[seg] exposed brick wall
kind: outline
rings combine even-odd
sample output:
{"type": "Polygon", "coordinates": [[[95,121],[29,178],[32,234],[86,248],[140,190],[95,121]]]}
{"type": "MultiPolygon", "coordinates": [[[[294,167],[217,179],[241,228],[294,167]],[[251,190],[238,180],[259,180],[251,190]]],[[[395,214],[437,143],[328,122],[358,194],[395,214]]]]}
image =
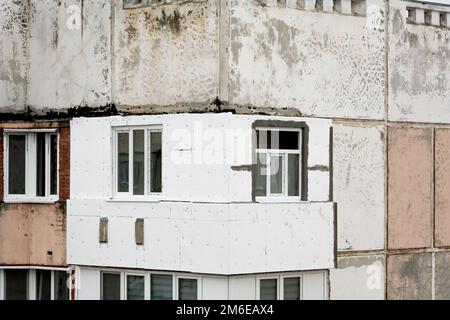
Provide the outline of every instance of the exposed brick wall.
{"type": "Polygon", "coordinates": [[[60,165],[60,169],[59,182],[60,188],[59,192],[60,200],[67,200],[70,196],[70,127],[60,128],[60,144],[59,149],[60,161],[59,159],[60,165]]]}

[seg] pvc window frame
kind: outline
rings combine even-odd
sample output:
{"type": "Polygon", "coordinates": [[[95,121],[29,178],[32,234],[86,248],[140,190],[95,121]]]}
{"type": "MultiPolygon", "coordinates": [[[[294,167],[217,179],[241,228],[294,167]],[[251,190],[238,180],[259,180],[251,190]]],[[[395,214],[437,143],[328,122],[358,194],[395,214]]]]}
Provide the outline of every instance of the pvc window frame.
{"type": "Polygon", "coordinates": [[[263,131],[273,131],[294,132],[298,132],[298,149],[260,149],[256,143],[255,148],[255,153],[257,158],[260,154],[266,154],[266,196],[256,196],[254,201],[263,203],[284,202],[302,202],[302,192],[303,170],[302,165],[304,155],[302,151],[303,139],[303,128],[265,127],[256,127],[254,132],[263,131]],[[283,190],[281,194],[273,193],[271,191],[271,177],[270,173],[271,167],[271,156],[275,156],[280,154],[283,158],[283,183],[282,188],[283,190]],[[299,155],[299,174],[298,178],[299,180],[298,195],[294,196],[288,196],[288,183],[289,156],[290,154],[299,155]]]}
{"type": "MultiPolygon", "coordinates": [[[[6,267],[0,269],[0,301],[5,299],[6,295],[6,283],[5,270],[25,270],[27,273],[27,292],[26,296],[28,301],[33,301],[37,300],[36,292],[37,286],[36,270],[49,271],[50,273],[50,301],[54,301],[56,296],[55,279],[55,272],[67,272],[68,275],[68,270],[59,268],[58,269],[46,268],[40,268],[18,267],[6,267]]],[[[70,290],[68,287],[67,289],[69,292],[70,290]]]]}
{"type": "Polygon", "coordinates": [[[4,129],[4,135],[3,139],[4,149],[4,157],[3,161],[4,169],[4,203],[56,203],[59,199],[60,163],[60,135],[57,129],[36,129],[32,130],[14,129],[4,129]],[[25,194],[9,194],[9,137],[13,135],[25,135],[25,194]],[[41,197],[36,196],[36,148],[37,144],[36,133],[46,133],[45,140],[45,153],[46,157],[45,166],[46,170],[45,181],[45,196],[41,197]],[[51,171],[50,173],[51,148],[50,135],[56,135],[57,152],[56,185],[56,194],[52,195],[50,189],[51,171]]]}
{"type": "Polygon", "coordinates": [[[121,286],[121,291],[123,287],[123,292],[121,292],[121,295],[122,300],[128,300],[128,282],[127,280],[128,276],[133,276],[142,277],[144,280],[144,300],[150,300],[150,276],[151,275],[146,272],[132,272],[124,271],[123,274],[123,278],[121,275],[121,281],[123,281],[123,283],[121,286]]]}
{"type": "Polygon", "coordinates": [[[103,274],[116,274],[120,275],[120,300],[127,300],[127,275],[140,276],[144,276],[145,286],[144,284],[145,291],[144,296],[144,300],[151,300],[151,275],[166,275],[172,277],[172,300],[179,300],[179,284],[178,286],[179,279],[191,279],[197,281],[197,300],[201,300],[202,294],[202,276],[194,276],[189,274],[179,273],[175,273],[155,271],[134,271],[124,270],[115,268],[113,269],[100,269],[100,300],[103,300],[103,274]]]}
{"type": "Polygon", "coordinates": [[[299,278],[300,280],[299,288],[300,296],[300,300],[303,300],[303,275],[306,273],[284,273],[280,274],[263,276],[260,276],[256,278],[256,296],[257,300],[261,300],[260,295],[260,284],[261,280],[272,280],[276,279],[277,281],[277,300],[284,300],[284,283],[285,279],[294,278],[299,278]]]}
{"type": "Polygon", "coordinates": [[[264,276],[257,276],[256,279],[256,300],[261,300],[261,293],[260,289],[261,285],[261,281],[266,280],[277,280],[277,295],[276,293],[277,299],[275,300],[280,300],[280,276],[278,275],[268,275],[264,276]]]}
{"type": "Polygon", "coordinates": [[[179,300],[179,281],[184,279],[189,280],[196,280],[197,282],[197,300],[201,300],[202,294],[202,280],[200,276],[182,275],[177,275],[173,278],[175,278],[175,283],[176,289],[175,293],[176,297],[175,300],[179,300]]]}
{"type": "MultiPolygon", "coordinates": [[[[151,145],[150,133],[157,132],[161,133],[161,148],[163,149],[162,125],[150,125],[148,126],[117,126],[113,127],[113,153],[112,157],[113,169],[113,196],[111,200],[126,201],[160,201],[161,199],[163,186],[161,184],[161,192],[151,192],[151,176],[150,167],[151,145]],[[133,131],[139,131],[144,129],[144,195],[134,195],[132,190],[134,185],[133,176],[134,155],[133,148],[133,131]],[[119,192],[118,187],[119,158],[118,157],[118,137],[119,133],[128,133],[128,155],[129,159],[128,176],[128,192],[119,192]]],[[[162,160],[161,171],[164,165],[162,160]]]]}

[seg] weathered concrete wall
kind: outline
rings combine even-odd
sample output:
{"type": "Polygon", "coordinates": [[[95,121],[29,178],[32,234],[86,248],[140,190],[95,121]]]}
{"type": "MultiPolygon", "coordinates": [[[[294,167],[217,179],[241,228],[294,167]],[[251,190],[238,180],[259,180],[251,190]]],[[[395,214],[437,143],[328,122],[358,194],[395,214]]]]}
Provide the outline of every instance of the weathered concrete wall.
{"type": "Polygon", "coordinates": [[[337,269],[330,270],[330,290],[331,294],[330,299],[335,300],[384,300],[385,296],[385,264],[383,255],[377,256],[366,256],[344,257],[338,258],[337,269]]]}
{"type": "Polygon", "coordinates": [[[26,1],[21,1],[1,0],[0,3],[0,110],[10,112],[19,112],[23,111],[26,103],[28,68],[28,7],[26,1]]]}
{"type": "Polygon", "coordinates": [[[450,252],[441,252],[435,254],[435,298],[441,300],[450,300],[450,274],[449,270],[450,262],[450,252]]]}
{"type": "Polygon", "coordinates": [[[390,9],[389,58],[389,119],[395,121],[404,121],[450,123],[450,117],[450,57],[450,28],[437,27],[428,25],[407,23],[407,6],[418,8],[433,9],[442,12],[450,12],[450,8],[427,5],[422,5],[418,3],[396,0],[389,1],[390,9]]]}
{"type": "Polygon", "coordinates": [[[218,0],[187,2],[170,5],[165,4],[136,9],[122,10],[122,1],[118,0],[116,8],[115,17],[115,54],[114,65],[115,73],[114,82],[115,102],[119,108],[127,109],[126,106],[167,106],[181,104],[193,105],[213,101],[218,95],[218,4],[218,0]]]}
{"type": "Polygon", "coordinates": [[[450,196],[449,198],[450,190],[450,129],[437,129],[435,135],[435,238],[436,246],[450,246],[450,196]]]}
{"type": "Polygon", "coordinates": [[[390,255],[387,259],[387,298],[390,300],[420,299],[421,300],[425,299],[428,300],[432,298],[432,253],[422,253],[420,254],[390,255]]]}
{"type": "Polygon", "coordinates": [[[29,26],[30,40],[29,44],[30,58],[30,69],[28,93],[28,103],[33,110],[40,113],[50,110],[58,110],[81,106],[97,107],[106,105],[111,102],[111,41],[110,0],[62,0],[58,6],[54,0],[32,0],[30,9],[31,13],[29,26]]]}
{"type": "Polygon", "coordinates": [[[66,265],[66,223],[65,208],[59,204],[2,204],[0,207],[0,264],[5,265],[31,265],[62,266],[66,265]]]}
{"type": "Polygon", "coordinates": [[[335,124],[333,128],[334,139],[333,144],[333,199],[338,205],[338,250],[372,250],[384,248],[384,228],[385,222],[384,203],[385,199],[384,192],[385,181],[384,176],[384,128],[380,126],[367,126],[335,124]]]}
{"type": "Polygon", "coordinates": [[[388,212],[388,245],[389,249],[420,248],[431,246],[432,231],[431,226],[431,190],[432,168],[432,128],[406,128],[390,127],[388,131],[388,212]]]}
{"type": "Polygon", "coordinates": [[[373,8],[368,17],[351,16],[318,12],[310,12],[286,7],[281,4],[277,7],[261,5],[258,1],[232,0],[231,5],[229,75],[229,100],[233,103],[260,107],[291,108],[297,109],[301,114],[319,116],[382,119],[384,114],[384,57],[385,53],[384,34],[384,1],[368,0],[368,7],[373,8]]]}

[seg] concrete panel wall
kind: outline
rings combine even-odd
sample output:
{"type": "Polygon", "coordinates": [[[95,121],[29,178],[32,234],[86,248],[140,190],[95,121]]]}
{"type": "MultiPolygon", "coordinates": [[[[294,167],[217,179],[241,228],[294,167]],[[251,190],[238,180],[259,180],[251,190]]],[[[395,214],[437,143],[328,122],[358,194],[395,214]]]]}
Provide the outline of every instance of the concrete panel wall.
{"type": "Polygon", "coordinates": [[[193,104],[212,101],[218,96],[218,6],[219,1],[215,0],[178,3],[171,5],[160,5],[136,9],[122,10],[122,0],[118,0],[116,8],[115,17],[115,59],[114,63],[115,73],[115,100],[119,107],[134,106],[164,106],[182,104],[193,104]]]}
{"type": "Polygon", "coordinates": [[[388,231],[388,245],[390,249],[419,248],[431,246],[432,231],[431,226],[431,204],[432,150],[432,130],[428,128],[389,128],[388,133],[389,146],[388,161],[388,231]]]}
{"type": "Polygon", "coordinates": [[[385,296],[385,258],[381,255],[376,256],[366,256],[344,257],[338,258],[337,269],[330,270],[330,291],[332,300],[384,300],[385,296]]]}
{"type": "Polygon", "coordinates": [[[436,246],[450,246],[450,196],[449,198],[450,190],[450,130],[446,129],[437,129],[435,135],[435,240],[436,246]]]}
{"type": "Polygon", "coordinates": [[[450,252],[441,252],[435,254],[435,298],[439,300],[450,300],[450,275],[449,271],[450,261],[450,252]]]}
{"type": "Polygon", "coordinates": [[[153,204],[142,202],[136,203],[77,200],[70,200],[68,210],[68,264],[135,268],[218,274],[236,274],[323,269],[331,268],[334,264],[334,215],[332,203],[264,204],[195,204],[164,202],[153,204]],[[145,218],[145,246],[136,246],[133,231],[136,218],[145,218]],[[99,243],[99,225],[100,217],[108,217],[108,243],[99,243]]]}
{"type": "Polygon", "coordinates": [[[385,199],[384,192],[385,181],[384,176],[384,128],[380,126],[359,126],[335,124],[333,128],[334,139],[333,144],[333,199],[338,205],[338,250],[371,250],[384,248],[384,228],[385,222],[384,203],[385,199]]]}
{"type": "Polygon", "coordinates": [[[432,298],[432,253],[422,253],[420,254],[390,255],[387,259],[387,298],[390,300],[400,300],[411,299],[428,300],[432,298]]]}
{"type": "Polygon", "coordinates": [[[389,60],[389,119],[395,121],[403,121],[449,123],[450,119],[450,80],[450,29],[421,24],[413,24],[407,23],[407,7],[430,9],[442,12],[450,12],[450,8],[420,4],[416,2],[411,2],[396,0],[392,0],[388,2],[390,7],[389,60]]]}
{"type": "Polygon", "coordinates": [[[59,6],[52,0],[32,0],[30,4],[31,15],[29,28],[30,38],[29,46],[30,56],[30,73],[28,91],[28,103],[35,112],[41,113],[50,109],[57,110],[80,106],[99,107],[110,103],[111,81],[111,41],[110,21],[111,13],[111,1],[105,0],[95,1],[63,0],[59,6]]]}
{"type": "Polygon", "coordinates": [[[66,219],[64,208],[59,206],[59,204],[44,205],[40,204],[3,204],[0,210],[0,264],[7,265],[33,265],[66,266],[66,219]]]}
{"type": "Polygon", "coordinates": [[[21,112],[25,110],[26,100],[28,69],[28,15],[29,11],[26,1],[21,1],[1,0],[0,3],[0,112],[21,112]]]}
{"type": "Polygon", "coordinates": [[[231,5],[229,75],[229,100],[233,103],[261,107],[284,108],[292,108],[304,115],[382,119],[384,111],[384,56],[385,52],[384,35],[384,2],[376,0],[368,1],[368,5],[372,10],[367,17],[360,17],[304,11],[292,8],[267,6],[255,1],[239,0],[231,0],[231,5]]]}

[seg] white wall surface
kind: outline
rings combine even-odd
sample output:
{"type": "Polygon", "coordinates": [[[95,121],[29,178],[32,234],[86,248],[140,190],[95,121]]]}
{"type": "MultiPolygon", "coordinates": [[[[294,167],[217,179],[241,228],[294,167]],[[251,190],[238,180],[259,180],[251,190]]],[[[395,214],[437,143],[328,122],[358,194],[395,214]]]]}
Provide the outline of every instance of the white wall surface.
{"type": "Polygon", "coordinates": [[[385,294],[385,269],[383,256],[362,256],[360,257],[343,257],[338,259],[338,268],[330,271],[330,288],[332,300],[384,300],[385,294]]]}
{"type": "Polygon", "coordinates": [[[84,268],[76,267],[76,287],[77,285],[76,294],[76,300],[100,300],[101,296],[101,288],[100,290],[101,282],[101,274],[99,269],[91,268],[84,268]]]}
{"type": "Polygon", "coordinates": [[[228,284],[229,278],[225,277],[202,277],[202,290],[203,300],[228,300],[228,284]]]}
{"type": "Polygon", "coordinates": [[[241,276],[239,277],[231,277],[229,281],[229,300],[244,300],[246,299],[251,300],[256,300],[256,277],[252,276],[241,276]]]}
{"type": "Polygon", "coordinates": [[[252,152],[251,129],[254,121],[264,119],[306,122],[310,129],[308,166],[309,186],[317,185],[308,196],[308,201],[327,201],[329,196],[329,120],[255,116],[237,116],[230,114],[205,114],[191,115],[170,115],[96,118],[79,118],[71,121],[71,198],[68,202],[68,263],[80,265],[110,266],[195,272],[218,274],[234,274],[296,270],[326,269],[333,266],[334,256],[334,213],[333,204],[329,202],[265,203],[252,203],[252,184],[251,171],[233,170],[232,166],[250,165],[252,152]],[[129,199],[112,199],[112,127],[146,125],[163,125],[163,192],[159,202],[133,201],[129,199]],[[134,225],[136,217],[145,219],[145,247],[137,247],[134,241],[134,225]],[[98,244],[99,217],[107,217],[109,221],[108,244],[98,244]],[[219,154],[217,163],[207,164],[199,151],[208,154],[219,154]],[[241,157],[234,159],[223,159],[234,152],[241,157]],[[178,163],[181,159],[192,159],[192,163],[178,163]],[[322,168],[319,176],[314,175],[318,166],[322,168]],[[228,137],[224,146],[219,140],[228,137]],[[180,142],[180,137],[189,139],[180,142]]]}
{"type": "Polygon", "coordinates": [[[99,200],[70,200],[68,206],[67,240],[69,264],[151,269],[228,275],[261,272],[291,271],[332,268],[334,264],[334,216],[332,203],[264,204],[207,204],[162,202],[158,203],[122,203],[99,200]],[[134,235],[134,224],[137,217],[144,218],[145,246],[136,247],[134,235]],[[108,216],[108,244],[99,244],[99,219],[104,216],[108,216]]]}
{"type": "Polygon", "coordinates": [[[385,181],[384,130],[382,126],[360,126],[340,124],[334,124],[333,129],[334,140],[333,151],[333,186],[334,190],[333,199],[338,205],[338,250],[372,250],[384,248],[385,223],[384,193],[385,181]]]}
{"type": "Polygon", "coordinates": [[[302,278],[303,280],[303,300],[325,300],[327,296],[327,282],[326,275],[323,271],[318,273],[305,273],[302,278]]]}
{"type": "Polygon", "coordinates": [[[252,165],[252,124],[257,120],[272,120],[305,122],[310,128],[308,158],[307,163],[311,177],[308,181],[310,191],[308,201],[329,201],[329,135],[331,123],[329,120],[294,117],[241,116],[225,114],[180,114],[166,115],[93,118],[78,118],[71,121],[71,199],[108,199],[112,198],[112,127],[124,126],[163,125],[163,170],[162,174],[163,192],[160,200],[225,203],[234,202],[251,202],[252,190],[251,171],[241,170],[232,170],[232,166],[252,165]],[[321,171],[315,170],[319,166],[323,167],[321,171]]]}

